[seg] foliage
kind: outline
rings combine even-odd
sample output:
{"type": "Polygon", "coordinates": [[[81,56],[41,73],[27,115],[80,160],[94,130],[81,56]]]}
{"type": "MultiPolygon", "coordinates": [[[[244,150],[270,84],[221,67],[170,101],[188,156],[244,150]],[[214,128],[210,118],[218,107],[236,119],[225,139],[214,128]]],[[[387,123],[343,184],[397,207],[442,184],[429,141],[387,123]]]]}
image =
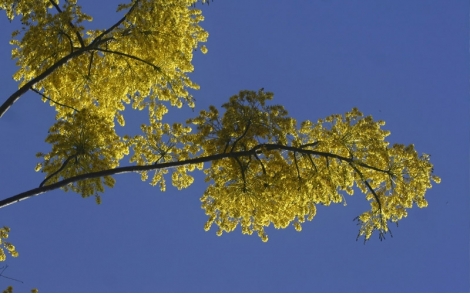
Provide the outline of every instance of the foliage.
{"type": "MultiPolygon", "coordinates": [[[[343,115],[335,114],[315,122],[305,121],[298,124],[281,105],[270,105],[274,93],[263,91],[241,91],[222,106],[226,111],[221,115],[214,105],[186,122],[171,125],[162,121],[170,106],[182,107],[184,103],[193,109],[195,101],[187,91],[199,87],[186,75],[194,69],[191,63],[194,50],[208,51],[204,44],[209,34],[198,25],[203,19],[202,12],[194,7],[196,0],[134,0],[119,6],[117,11],[126,11],[121,19],[106,29],[85,29],[83,21],[91,21],[91,17],[83,12],[75,0],[65,1],[61,6],[52,0],[32,1],[2,0],[0,6],[10,19],[20,15],[23,29],[13,33],[13,55],[19,68],[14,77],[19,83],[19,89],[0,106],[0,117],[29,89],[38,94],[56,110],[56,122],[50,129],[46,141],[52,145],[50,152],[36,154],[43,159],[35,168],[47,175],[39,187],[0,201],[0,207],[57,188],[74,191],[85,197],[94,195],[98,204],[105,185],[111,187],[116,183],[112,175],[127,172],[139,172],[144,182],[151,175],[150,183],[166,190],[165,175],[171,171],[172,184],[180,190],[189,186],[195,181],[189,173],[196,169],[204,171],[209,185],[201,199],[202,207],[209,218],[205,226],[206,231],[215,223],[218,227],[217,235],[233,231],[239,224],[244,234],[256,233],[264,241],[269,240],[264,229],[272,223],[275,228],[285,228],[291,224],[299,231],[306,220],[312,220],[316,213],[316,206],[345,203],[344,194],[354,195],[354,187],[364,193],[372,208],[356,218],[361,225],[359,235],[368,240],[376,229],[381,238],[389,231],[388,222],[398,222],[415,203],[419,207],[426,207],[425,191],[431,187],[431,180],[438,183],[440,179],[432,174],[433,170],[428,154],[418,155],[413,145],[390,145],[385,139],[390,133],[381,128],[385,123],[364,115],[356,108],[343,115]],[[150,122],[141,126],[142,134],[134,136],[118,136],[115,122],[124,127],[123,111],[128,103],[136,110],[148,110],[150,122]],[[122,159],[128,154],[133,166],[119,167],[122,159]]],[[[10,243],[3,242],[3,246],[14,256],[18,255],[10,243]]],[[[8,231],[6,227],[0,230],[2,239],[8,231]]]]}
{"type": "Polygon", "coordinates": [[[20,254],[15,250],[15,246],[5,240],[9,237],[10,228],[5,226],[2,228],[0,228],[0,261],[4,261],[6,260],[6,256],[5,251],[7,251],[11,256],[16,257],[20,254]]]}
{"type": "Polygon", "coordinates": [[[316,213],[316,204],[327,205],[344,202],[343,191],[351,196],[354,192],[354,184],[365,194],[371,205],[371,210],[360,215],[358,219],[362,225],[359,234],[369,239],[374,230],[379,230],[381,238],[388,230],[387,221],[397,222],[407,215],[407,209],[415,203],[420,207],[426,207],[425,192],[431,185],[430,180],[441,181],[438,177],[432,176],[432,166],[427,155],[419,156],[412,145],[406,147],[398,144],[389,147],[384,139],[391,133],[382,129],[383,121],[374,122],[371,116],[365,117],[356,108],[344,115],[332,115],[315,123],[303,121],[298,129],[295,119],[289,117],[287,111],[280,105],[267,106],[266,101],[272,99],[273,93],[242,91],[223,106],[226,110],[221,118],[214,106],[187,122],[197,126],[197,132],[186,136],[183,140],[188,153],[200,147],[198,156],[208,156],[212,154],[241,154],[214,161],[204,172],[211,183],[201,200],[209,219],[205,227],[207,231],[214,222],[219,227],[217,234],[233,231],[239,223],[244,234],[256,232],[264,241],[268,241],[264,229],[272,223],[275,228],[285,228],[292,222],[296,230],[301,231],[301,225],[306,219],[312,220],[316,213]]]}

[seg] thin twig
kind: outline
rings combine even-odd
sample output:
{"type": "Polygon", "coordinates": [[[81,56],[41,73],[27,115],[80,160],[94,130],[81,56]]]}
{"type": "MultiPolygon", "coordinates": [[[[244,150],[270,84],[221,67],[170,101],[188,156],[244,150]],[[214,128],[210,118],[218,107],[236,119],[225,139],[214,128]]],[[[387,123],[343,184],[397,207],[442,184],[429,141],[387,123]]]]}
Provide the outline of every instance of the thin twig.
{"type": "Polygon", "coordinates": [[[77,157],[77,154],[76,154],[69,157],[64,161],[62,165],[58,170],[47,177],[40,183],[39,187],[41,187],[51,178],[65,168],[69,161],[72,159],[77,157]]]}
{"type": "Polygon", "coordinates": [[[31,90],[36,93],[40,95],[44,98],[51,101],[56,104],[61,106],[64,107],[70,108],[78,112],[80,111],[78,110],[73,107],[57,102],[50,98],[46,96],[42,93],[35,89],[31,87],[31,90]]]}
{"type": "Polygon", "coordinates": [[[59,31],[59,35],[61,34],[66,36],[69,42],[70,48],[70,52],[71,54],[74,50],[74,47],[73,42],[70,36],[65,32],[61,30],[59,31]]]}
{"type": "Polygon", "coordinates": [[[2,267],[3,270],[1,271],[0,276],[8,279],[16,281],[21,283],[25,283],[23,281],[16,279],[8,277],[3,275],[3,273],[8,267],[8,265],[4,265],[6,266],[2,267]]]}
{"type": "Polygon", "coordinates": [[[231,151],[230,149],[230,153],[233,152],[234,149],[237,143],[246,135],[251,123],[251,120],[249,120],[247,125],[243,134],[237,139],[235,141],[232,146],[231,151]]]}
{"type": "Polygon", "coordinates": [[[160,71],[161,71],[161,68],[153,64],[138,57],[124,53],[116,51],[105,49],[100,48],[96,48],[97,51],[100,51],[118,55],[122,56],[139,61],[144,63],[154,68],[155,70],[160,71]]]}

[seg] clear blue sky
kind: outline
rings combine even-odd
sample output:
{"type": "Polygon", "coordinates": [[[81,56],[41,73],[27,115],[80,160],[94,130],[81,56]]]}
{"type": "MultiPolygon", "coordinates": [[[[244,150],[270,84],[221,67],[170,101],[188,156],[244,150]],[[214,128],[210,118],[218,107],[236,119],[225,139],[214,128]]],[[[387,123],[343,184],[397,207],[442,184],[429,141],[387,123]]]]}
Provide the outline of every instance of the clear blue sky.
{"type": "MultiPolygon", "coordinates": [[[[93,199],[83,199],[77,194],[53,191],[2,209],[0,224],[12,227],[10,241],[17,245],[21,257],[7,260],[9,268],[2,274],[25,282],[22,284],[0,277],[0,289],[13,285],[18,292],[36,287],[45,292],[165,292],[169,291],[280,292],[470,292],[469,249],[470,222],[469,165],[469,2],[464,0],[386,1],[216,1],[202,8],[206,19],[203,24],[210,34],[207,55],[195,54],[193,78],[202,88],[194,93],[198,111],[212,104],[219,106],[241,89],[257,90],[262,87],[275,93],[274,103],[285,105],[291,115],[299,120],[315,120],[334,113],[343,113],[355,106],[366,114],[386,121],[391,143],[414,144],[418,152],[429,153],[442,182],[427,192],[429,206],[424,209],[413,208],[397,229],[392,227],[394,237],[381,242],[375,236],[365,245],[355,241],[358,230],[353,218],[370,207],[362,194],[347,197],[347,206],[320,207],[314,220],[305,224],[299,234],[293,227],[283,230],[268,229],[269,243],[264,243],[256,236],[242,235],[240,230],[217,237],[214,229],[206,233],[203,229],[206,217],[198,201],[206,187],[201,174],[196,174],[196,184],[182,191],[170,188],[164,193],[141,181],[138,174],[118,175],[116,187],[104,193],[102,206],[96,205],[93,199]]],[[[43,175],[34,172],[36,152],[50,150],[44,141],[55,112],[37,96],[27,93],[0,120],[0,198],[5,198],[39,185],[43,175]]],[[[8,22],[3,12],[0,18],[1,102],[18,88],[10,76],[17,70],[10,57],[9,34],[18,24],[8,22]]],[[[114,11],[118,1],[79,1],[95,19],[97,28],[109,26],[119,17],[114,11]]],[[[187,109],[173,109],[167,119],[183,121],[196,114],[187,109]]],[[[127,128],[136,127],[146,114],[128,111],[127,128]]]]}

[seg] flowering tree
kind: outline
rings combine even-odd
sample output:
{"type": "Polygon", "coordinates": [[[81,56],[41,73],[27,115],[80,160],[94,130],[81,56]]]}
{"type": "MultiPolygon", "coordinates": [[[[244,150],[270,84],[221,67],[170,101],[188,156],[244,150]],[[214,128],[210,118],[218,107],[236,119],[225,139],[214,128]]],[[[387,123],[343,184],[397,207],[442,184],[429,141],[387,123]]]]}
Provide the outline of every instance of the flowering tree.
{"type": "MultiPolygon", "coordinates": [[[[418,155],[413,146],[391,145],[384,139],[391,133],[381,128],[385,123],[364,115],[355,108],[343,115],[332,115],[320,120],[297,123],[282,106],[271,104],[273,93],[264,91],[241,91],[222,106],[225,111],[221,114],[214,106],[183,123],[167,124],[163,119],[169,105],[194,107],[194,99],[187,91],[199,87],[186,75],[193,70],[192,57],[196,48],[206,54],[207,48],[203,44],[209,35],[199,24],[203,19],[201,11],[193,6],[197,0],[134,0],[118,6],[118,11],[126,11],[121,19],[104,30],[86,30],[82,22],[91,20],[74,0],[69,0],[59,5],[57,0],[26,1],[2,0],[0,5],[10,20],[19,15],[23,26],[21,30],[13,32],[13,54],[19,69],[14,75],[20,88],[4,101],[0,108],[0,117],[27,91],[33,91],[56,109],[56,120],[45,141],[51,144],[51,151],[37,154],[41,161],[35,168],[46,175],[37,188],[0,200],[2,207],[57,188],[78,193],[85,197],[94,196],[98,205],[105,186],[113,187],[115,173],[140,172],[142,180],[166,190],[166,174],[171,173],[171,183],[180,190],[193,184],[191,173],[197,168],[205,173],[208,187],[201,199],[203,208],[209,218],[205,226],[206,231],[215,223],[218,227],[217,235],[233,231],[239,224],[244,234],[256,233],[264,241],[269,240],[264,229],[272,223],[276,228],[285,228],[291,224],[299,231],[306,220],[312,220],[316,213],[316,206],[344,202],[344,193],[352,195],[355,187],[364,194],[371,208],[356,218],[361,225],[359,233],[366,240],[377,230],[381,239],[389,231],[388,222],[398,222],[415,203],[420,207],[426,207],[425,191],[431,187],[431,180],[438,183],[440,179],[435,175],[427,154],[418,155]],[[125,125],[124,110],[129,103],[136,110],[148,110],[149,123],[141,126],[142,134],[134,136],[118,136],[115,123],[125,125]],[[125,155],[130,155],[131,166],[120,166],[125,155]]],[[[2,245],[13,257],[18,255],[13,245],[3,241],[2,245]]],[[[9,228],[5,227],[0,230],[0,240],[8,238],[9,228]]],[[[5,260],[4,250],[0,248],[0,259],[5,260]]]]}

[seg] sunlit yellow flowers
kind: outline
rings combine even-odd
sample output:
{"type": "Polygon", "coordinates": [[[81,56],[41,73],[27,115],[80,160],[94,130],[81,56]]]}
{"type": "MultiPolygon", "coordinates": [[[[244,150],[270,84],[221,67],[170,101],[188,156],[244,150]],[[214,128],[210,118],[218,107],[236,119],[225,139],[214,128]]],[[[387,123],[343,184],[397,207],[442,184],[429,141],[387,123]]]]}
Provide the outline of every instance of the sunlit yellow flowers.
{"type": "MultiPolygon", "coordinates": [[[[46,179],[42,184],[45,185],[57,182],[60,178],[68,178],[82,174],[113,168],[118,166],[120,161],[128,152],[128,145],[115,133],[114,124],[112,121],[104,119],[99,115],[99,110],[94,107],[88,109],[83,109],[79,112],[67,115],[64,119],[58,120],[50,129],[46,142],[52,144],[52,150],[46,154],[38,153],[37,155],[45,160],[35,168],[47,174],[46,179]]],[[[85,197],[104,191],[103,184],[112,187],[114,184],[114,179],[108,175],[102,179],[98,178],[85,180],[74,183],[64,188],[66,190],[69,188],[85,197]]]]}
{"type": "Polygon", "coordinates": [[[7,227],[3,227],[1,228],[0,229],[0,261],[5,261],[6,257],[5,251],[9,253],[12,257],[17,257],[20,255],[19,254],[16,250],[15,246],[9,242],[4,241],[9,237],[9,233],[10,229],[7,227]]]}
{"type": "Polygon", "coordinates": [[[210,185],[201,199],[202,206],[209,218],[205,226],[206,231],[214,224],[218,225],[217,235],[233,231],[239,224],[244,234],[258,233],[264,242],[268,240],[264,228],[272,224],[276,228],[287,228],[291,223],[298,232],[302,229],[301,224],[305,219],[312,220],[316,213],[316,204],[328,206],[332,203],[344,203],[344,195],[353,195],[355,185],[364,193],[371,206],[371,210],[360,215],[361,228],[359,234],[368,239],[376,229],[382,235],[388,232],[387,221],[395,222],[407,216],[407,210],[415,203],[419,207],[426,207],[425,193],[431,186],[430,180],[438,182],[439,178],[432,175],[432,166],[427,155],[419,156],[412,146],[394,145],[390,147],[385,138],[391,133],[382,129],[384,121],[374,121],[371,116],[365,117],[356,108],[344,115],[332,115],[315,123],[308,121],[302,122],[298,128],[295,119],[289,117],[282,105],[267,106],[266,101],[272,99],[272,93],[242,91],[223,106],[226,110],[222,117],[214,107],[187,122],[196,126],[197,132],[192,135],[192,143],[201,147],[201,156],[217,153],[234,154],[221,160],[213,161],[210,167],[204,170],[210,185]]]}

